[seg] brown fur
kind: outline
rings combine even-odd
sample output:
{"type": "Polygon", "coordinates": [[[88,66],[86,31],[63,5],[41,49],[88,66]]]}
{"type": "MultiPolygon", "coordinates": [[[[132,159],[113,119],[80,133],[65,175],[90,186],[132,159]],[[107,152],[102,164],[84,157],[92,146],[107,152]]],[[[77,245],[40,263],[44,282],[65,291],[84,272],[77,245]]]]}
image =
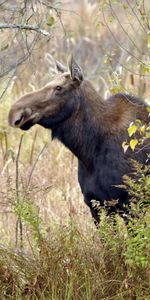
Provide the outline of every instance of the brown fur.
{"type": "Polygon", "coordinates": [[[148,113],[145,108],[144,102],[140,101],[139,103],[135,103],[131,102],[129,95],[119,94],[113,96],[105,100],[100,97],[94,89],[92,85],[87,81],[85,81],[83,87],[80,87],[83,89],[89,105],[92,119],[93,119],[95,124],[103,129],[104,133],[111,134],[115,134],[115,135],[119,134],[123,131],[128,128],[129,124],[136,119],[140,119],[145,121],[147,124],[148,120],[148,113]]]}
{"type": "Polygon", "coordinates": [[[88,107],[93,123],[98,127],[100,126],[104,133],[111,134],[120,134],[121,131],[127,129],[130,123],[136,119],[143,119],[147,120],[148,114],[145,109],[144,105],[141,102],[139,105],[130,101],[130,96],[122,94],[116,95],[104,101],[98,94],[93,87],[88,81],[83,81],[80,87],[75,87],[70,78],[69,73],[65,73],[55,78],[51,83],[40,89],[36,91],[27,94],[19,99],[17,103],[13,106],[11,111],[9,115],[9,123],[13,126],[13,118],[19,117],[19,112],[24,106],[28,107],[29,106],[32,110],[32,115],[28,117],[25,121],[35,116],[35,121],[37,121],[42,115],[46,116],[55,115],[61,108],[66,100],[65,97],[63,100],[63,93],[59,103],[55,101],[53,94],[55,87],[59,85],[64,86],[65,94],[70,91],[76,88],[76,91],[82,92],[86,98],[88,103],[88,107]]]}
{"type": "MultiPolygon", "coordinates": [[[[127,191],[120,187],[123,183],[123,175],[133,173],[133,167],[131,163],[131,157],[142,163],[147,165],[147,154],[149,151],[149,145],[140,152],[134,152],[129,148],[126,153],[123,152],[122,143],[128,138],[128,134],[127,130],[131,122],[133,122],[137,119],[141,119],[144,123],[148,123],[148,114],[145,103],[141,100],[130,95],[122,94],[117,94],[111,97],[106,100],[102,99],[89,82],[84,80],[81,68],[73,61],[71,61],[70,68],[70,73],[66,72],[58,76],[43,88],[31,93],[29,93],[19,99],[12,107],[9,114],[9,122],[11,126],[18,127],[24,130],[28,130],[33,124],[38,124],[46,128],[52,129],[52,137],[57,138],[77,156],[79,164],[78,173],[79,182],[84,196],[84,200],[90,208],[92,215],[98,223],[99,220],[98,211],[92,207],[92,199],[99,201],[100,205],[104,205],[104,201],[110,202],[117,200],[116,210],[124,211],[124,207],[129,204],[129,196],[127,191]]],[[[112,208],[109,212],[111,214],[112,208]]]]}

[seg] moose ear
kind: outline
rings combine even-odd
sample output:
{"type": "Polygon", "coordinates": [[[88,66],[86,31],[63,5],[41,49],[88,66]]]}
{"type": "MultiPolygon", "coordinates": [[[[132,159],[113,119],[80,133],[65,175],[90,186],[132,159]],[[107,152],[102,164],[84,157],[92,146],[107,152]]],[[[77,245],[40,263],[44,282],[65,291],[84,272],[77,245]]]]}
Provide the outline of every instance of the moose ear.
{"type": "Polygon", "coordinates": [[[62,73],[67,72],[67,67],[66,67],[58,61],[56,59],[55,61],[56,67],[58,71],[62,73]]]}
{"type": "Polygon", "coordinates": [[[81,83],[83,80],[83,73],[81,68],[75,61],[72,55],[70,62],[69,63],[69,68],[71,76],[73,80],[78,82],[78,84],[82,84],[81,83]]]}

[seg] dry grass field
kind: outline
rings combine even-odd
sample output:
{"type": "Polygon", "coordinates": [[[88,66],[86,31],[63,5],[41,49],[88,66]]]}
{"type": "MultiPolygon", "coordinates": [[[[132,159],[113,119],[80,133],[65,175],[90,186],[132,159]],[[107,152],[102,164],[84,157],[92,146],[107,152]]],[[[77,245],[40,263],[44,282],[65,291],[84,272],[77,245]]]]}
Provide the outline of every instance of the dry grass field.
{"type": "MultiPolygon", "coordinates": [[[[37,89],[50,81],[53,75],[54,64],[50,55],[66,64],[69,56],[73,53],[76,59],[83,69],[86,77],[91,81],[102,97],[107,98],[111,93],[124,92],[129,92],[149,100],[150,52],[149,20],[150,12],[149,1],[95,1],[82,0],[72,1],[45,1],[47,6],[43,5],[41,1],[28,1],[26,10],[22,10],[22,17],[18,12],[27,1],[16,0],[12,1],[1,1],[0,6],[0,23],[22,23],[30,16],[32,25],[36,22],[51,34],[50,39],[32,31],[27,32],[8,29],[1,30],[0,35],[0,72],[0,211],[0,299],[83,300],[150,300],[150,227],[145,225],[148,216],[144,216],[132,225],[136,235],[128,232],[122,220],[117,216],[115,229],[112,220],[108,220],[103,211],[100,229],[95,228],[88,208],[84,203],[77,179],[77,160],[70,151],[57,141],[52,141],[51,132],[36,125],[28,132],[24,133],[19,130],[9,127],[7,119],[10,106],[24,93],[37,89]],[[18,61],[27,50],[29,44],[35,40],[35,44],[28,58],[17,66],[18,61]],[[11,64],[17,64],[14,69],[11,64]]],[[[147,199],[149,198],[148,189],[150,185],[149,177],[145,183],[147,190],[147,199]]]]}

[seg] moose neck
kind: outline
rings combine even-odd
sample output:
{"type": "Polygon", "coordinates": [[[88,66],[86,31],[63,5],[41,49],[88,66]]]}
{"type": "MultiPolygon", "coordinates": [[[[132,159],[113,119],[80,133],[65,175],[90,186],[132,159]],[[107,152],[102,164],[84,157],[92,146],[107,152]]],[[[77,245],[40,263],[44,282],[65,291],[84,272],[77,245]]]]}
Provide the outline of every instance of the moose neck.
{"type": "Polygon", "coordinates": [[[100,150],[101,145],[104,139],[104,135],[102,131],[100,126],[101,120],[103,115],[106,110],[106,103],[101,99],[97,93],[92,87],[89,82],[85,81],[80,88],[76,96],[77,97],[76,101],[79,103],[78,108],[74,112],[70,118],[64,122],[59,126],[57,128],[53,129],[52,134],[54,138],[58,138],[61,142],[75,154],[79,160],[83,162],[85,166],[91,169],[93,166],[93,161],[95,156],[98,148],[100,150]]]}

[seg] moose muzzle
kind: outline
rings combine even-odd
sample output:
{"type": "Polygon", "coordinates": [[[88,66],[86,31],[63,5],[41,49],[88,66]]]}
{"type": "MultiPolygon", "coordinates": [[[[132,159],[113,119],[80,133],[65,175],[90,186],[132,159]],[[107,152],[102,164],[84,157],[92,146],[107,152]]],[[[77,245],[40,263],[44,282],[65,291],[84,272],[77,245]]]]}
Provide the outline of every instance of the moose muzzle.
{"type": "Polygon", "coordinates": [[[21,109],[17,109],[12,107],[12,108],[9,113],[9,117],[8,118],[10,126],[14,127],[18,127],[20,128],[23,124],[27,122],[31,119],[33,115],[32,114],[32,109],[30,108],[21,109]]]}

